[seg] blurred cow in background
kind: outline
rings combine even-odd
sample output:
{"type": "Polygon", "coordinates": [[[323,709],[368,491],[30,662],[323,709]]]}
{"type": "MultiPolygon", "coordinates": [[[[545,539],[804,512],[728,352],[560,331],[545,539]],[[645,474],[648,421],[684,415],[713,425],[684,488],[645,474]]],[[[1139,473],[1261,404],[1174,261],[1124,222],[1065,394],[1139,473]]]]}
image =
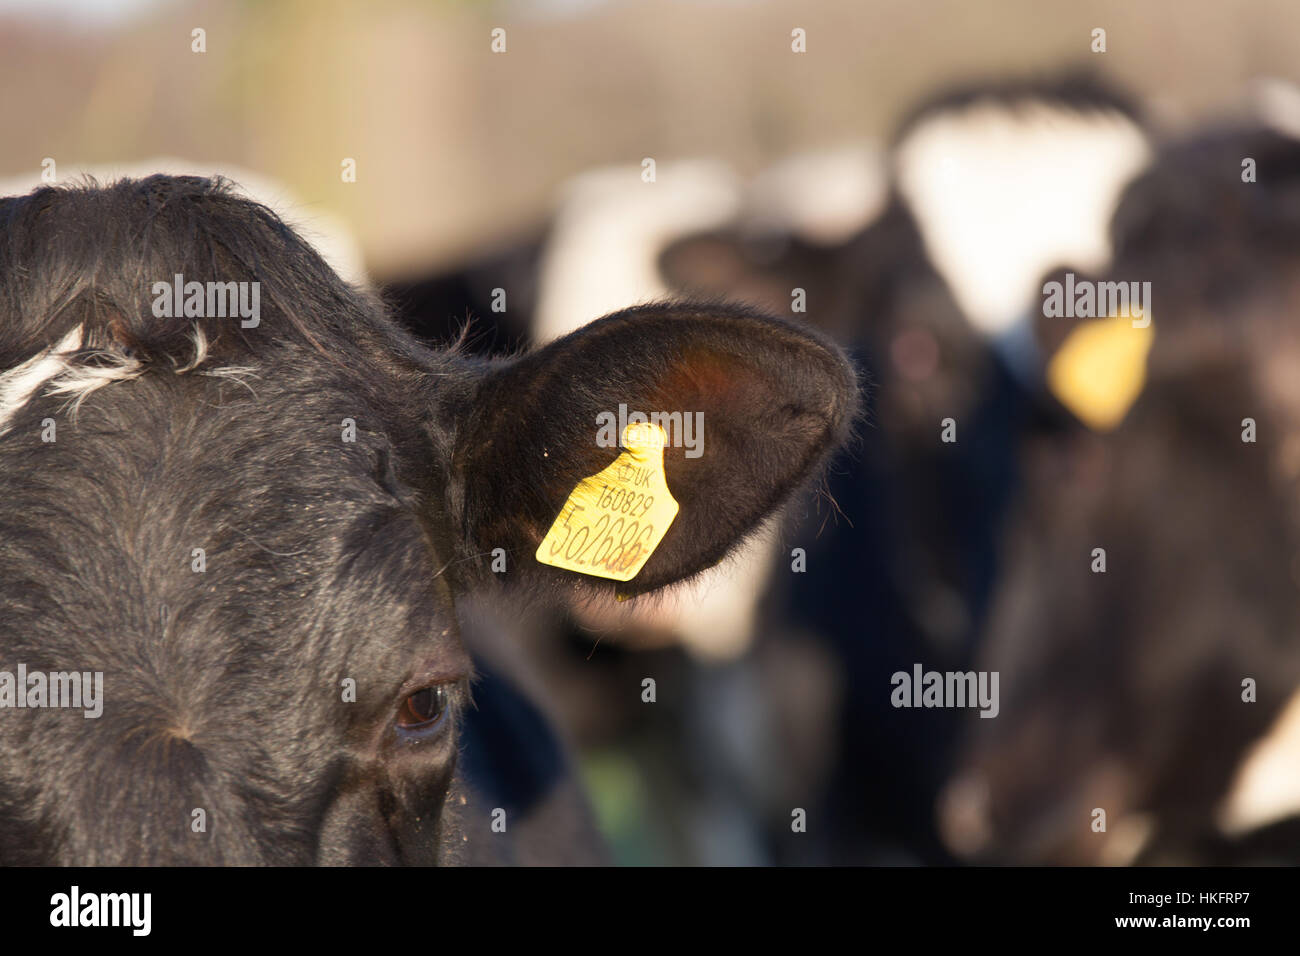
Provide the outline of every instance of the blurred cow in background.
{"type": "MultiPolygon", "coordinates": [[[[1267,127],[1237,124],[1178,139],[1161,148],[1152,168],[1126,190],[1112,225],[1116,259],[1104,278],[1151,281],[1153,339],[1148,352],[1126,348],[1123,338],[1141,333],[1125,321],[1039,317],[1039,337],[1055,366],[1087,341],[1105,378],[1127,363],[1138,386],[1115,422],[1091,431],[1076,427],[1036,443],[1026,456],[1027,487],[1012,537],[1010,561],[977,666],[1001,672],[1002,711],[998,721],[971,721],[962,764],[939,805],[948,844],[968,859],[1024,863],[1295,864],[1300,858],[1300,648],[1297,642],[1300,576],[1300,324],[1300,141],[1267,127]],[[1096,548],[1105,549],[1105,573],[1096,573],[1096,548]]],[[[1106,393],[1070,392],[1066,376],[1048,375],[1085,422],[1090,399],[1109,400],[1106,393]]]]}

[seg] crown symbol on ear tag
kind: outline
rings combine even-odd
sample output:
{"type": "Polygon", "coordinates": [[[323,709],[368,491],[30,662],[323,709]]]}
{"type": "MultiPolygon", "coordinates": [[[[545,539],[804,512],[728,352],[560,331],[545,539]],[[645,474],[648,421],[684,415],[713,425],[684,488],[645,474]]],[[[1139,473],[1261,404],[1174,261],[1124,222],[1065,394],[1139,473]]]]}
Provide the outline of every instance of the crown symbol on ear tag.
{"type": "Polygon", "coordinates": [[[629,581],[639,573],[663,539],[680,507],[668,489],[663,463],[663,449],[668,439],[662,426],[645,423],[629,423],[624,430],[621,443],[624,449],[613,462],[596,474],[583,479],[575,486],[534,555],[539,562],[579,573],[621,581],[629,581]]]}

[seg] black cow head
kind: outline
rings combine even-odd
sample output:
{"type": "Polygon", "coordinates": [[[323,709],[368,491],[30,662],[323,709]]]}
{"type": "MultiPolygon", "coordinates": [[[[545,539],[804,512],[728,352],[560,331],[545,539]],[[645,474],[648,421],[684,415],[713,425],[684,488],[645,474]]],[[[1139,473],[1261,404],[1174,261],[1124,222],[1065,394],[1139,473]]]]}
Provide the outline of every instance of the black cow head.
{"type": "Polygon", "coordinates": [[[854,372],[817,334],[729,307],[645,306],[607,317],[537,352],[500,364],[424,348],[397,328],[374,299],[342,282],[292,229],[221,181],[159,176],[102,187],[45,188],[0,205],[0,670],[12,674],[9,699],[0,685],[0,863],[187,863],[432,862],[456,859],[466,840],[456,768],[458,725],[471,703],[472,664],[458,631],[457,600],[494,583],[534,593],[576,588],[623,599],[664,587],[716,563],[816,469],[847,432],[857,408],[854,372]],[[703,413],[702,455],[664,448],[664,476],[681,509],[640,573],[622,583],[541,564],[533,555],[578,482],[611,464],[622,450],[598,442],[598,414],[628,410],[703,413]],[[72,672],[87,675],[81,707],[52,707],[53,686],[36,695],[32,675],[52,675],[70,693],[72,672]],[[256,282],[258,309],[212,315],[228,290],[248,307],[256,282]]]}

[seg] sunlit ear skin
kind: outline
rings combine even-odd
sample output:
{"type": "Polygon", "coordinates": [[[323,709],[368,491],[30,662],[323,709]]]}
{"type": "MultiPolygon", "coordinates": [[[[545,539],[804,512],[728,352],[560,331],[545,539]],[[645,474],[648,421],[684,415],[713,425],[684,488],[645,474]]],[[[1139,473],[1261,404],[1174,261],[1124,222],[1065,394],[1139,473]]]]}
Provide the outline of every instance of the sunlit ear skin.
{"type": "Polygon", "coordinates": [[[830,453],[845,441],[858,411],[858,383],[853,367],[836,347],[807,329],[726,305],[649,305],[613,314],[512,363],[488,368],[457,431],[449,498],[467,549],[466,561],[488,568],[493,550],[503,548],[507,556],[505,576],[561,586],[581,581],[599,590],[613,590],[614,582],[539,564],[533,555],[578,482],[603,470],[620,452],[598,444],[600,414],[618,415],[621,403],[628,411],[702,413],[702,441],[689,458],[681,443],[663,448],[666,481],[681,511],[637,577],[616,586],[619,595],[635,595],[678,581],[717,563],[797,488],[817,474],[830,453]]]}

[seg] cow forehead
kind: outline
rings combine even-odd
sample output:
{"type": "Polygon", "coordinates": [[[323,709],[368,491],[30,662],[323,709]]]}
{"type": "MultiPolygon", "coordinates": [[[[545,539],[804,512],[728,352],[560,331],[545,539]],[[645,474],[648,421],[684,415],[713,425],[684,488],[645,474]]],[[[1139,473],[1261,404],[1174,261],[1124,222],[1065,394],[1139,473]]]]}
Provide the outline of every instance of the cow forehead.
{"type": "Polygon", "coordinates": [[[412,654],[455,653],[454,615],[449,586],[439,577],[438,515],[414,507],[415,492],[395,476],[413,468],[409,451],[393,447],[381,413],[326,376],[263,369],[243,383],[220,377],[149,375],[98,390],[80,408],[75,420],[61,413],[57,396],[34,397],[10,423],[11,429],[0,441],[0,517],[5,545],[0,551],[0,601],[15,611],[0,622],[5,647],[63,668],[153,671],[163,685],[188,673],[195,685],[250,666],[294,679],[305,666],[356,670],[355,679],[399,679],[412,654]],[[41,421],[57,421],[57,441],[41,441],[41,421]]]}

